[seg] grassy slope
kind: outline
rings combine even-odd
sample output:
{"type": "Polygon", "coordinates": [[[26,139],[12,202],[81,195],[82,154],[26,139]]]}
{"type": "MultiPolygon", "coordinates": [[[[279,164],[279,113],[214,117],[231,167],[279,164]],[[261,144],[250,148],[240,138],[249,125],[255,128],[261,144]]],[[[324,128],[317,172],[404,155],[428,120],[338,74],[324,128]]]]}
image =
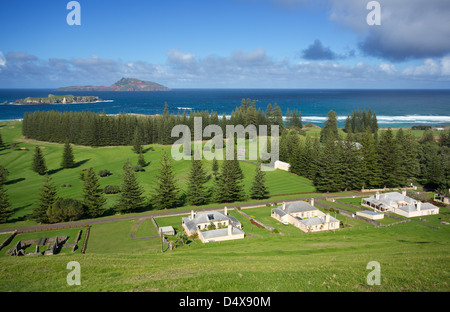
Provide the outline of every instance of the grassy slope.
{"type": "MultiPolygon", "coordinates": [[[[160,254],[159,239],[133,240],[128,237],[134,223],[130,221],[98,225],[93,226],[87,254],[64,254],[48,257],[0,257],[1,291],[178,291],[418,291],[449,291],[449,265],[448,229],[434,229],[415,222],[411,222],[387,228],[377,228],[357,223],[352,227],[334,232],[307,234],[287,225],[283,236],[257,228],[234,212],[231,213],[241,221],[248,236],[243,240],[205,244],[197,243],[160,254]],[[66,263],[74,260],[80,262],[82,286],[68,287],[65,280],[67,274],[66,263]],[[367,286],[366,281],[367,271],[366,266],[369,261],[378,261],[381,266],[381,286],[367,286]]],[[[181,218],[170,217],[166,224],[173,222],[179,223],[181,218]]]]}
{"type": "MultiPolygon", "coordinates": [[[[31,213],[37,199],[39,191],[43,183],[43,178],[32,171],[31,166],[34,150],[36,144],[42,148],[46,162],[52,178],[58,189],[58,196],[65,198],[80,198],[82,191],[82,183],[79,176],[83,168],[93,167],[96,172],[102,169],[107,169],[113,172],[111,176],[100,179],[101,186],[110,185],[120,185],[123,164],[128,158],[133,164],[137,164],[138,156],[132,152],[131,147],[110,147],[94,148],[79,146],[74,147],[75,160],[78,164],[75,168],[61,170],[60,165],[63,149],[63,144],[40,142],[32,140],[24,140],[21,135],[21,122],[0,122],[0,129],[3,139],[6,145],[16,141],[18,150],[5,149],[0,151],[0,164],[10,170],[9,181],[7,188],[15,213],[11,221],[16,227],[32,225],[33,221],[25,220],[25,216],[31,213]],[[61,188],[63,184],[70,184],[71,187],[61,188]]],[[[280,170],[268,172],[266,176],[271,195],[315,191],[312,182],[302,177],[296,176],[280,170]]],[[[150,163],[143,172],[137,173],[139,181],[144,190],[147,197],[151,195],[159,169],[159,159],[164,151],[170,154],[171,146],[152,145],[145,147],[149,149],[144,155],[145,160],[150,163]]],[[[191,163],[189,161],[181,160],[172,164],[181,189],[185,189],[186,182],[191,163]]],[[[244,173],[244,183],[247,193],[251,186],[255,168],[254,164],[241,162],[241,167],[244,173]]],[[[111,207],[115,203],[116,195],[108,195],[107,207],[111,207]]],[[[211,162],[205,162],[205,166],[211,174],[211,162]]],[[[213,187],[213,182],[211,178],[207,183],[207,187],[213,187]]],[[[9,228],[12,224],[2,224],[0,228],[9,228]]]]}
{"type": "MultiPolygon", "coordinates": [[[[376,228],[367,223],[337,215],[339,219],[352,226],[335,232],[306,234],[291,226],[285,226],[269,217],[270,207],[245,209],[248,214],[277,229],[284,235],[275,234],[256,227],[234,211],[230,213],[240,220],[247,235],[244,240],[204,244],[197,242],[162,254],[159,239],[132,239],[129,233],[134,232],[138,238],[156,234],[152,223],[145,220],[137,230],[138,215],[135,220],[98,224],[92,226],[86,255],[66,253],[45,257],[9,257],[5,255],[6,248],[0,252],[0,291],[270,291],[449,291],[450,229],[442,225],[440,230],[416,221],[385,228],[376,228]],[[80,262],[82,286],[70,287],[66,284],[67,263],[74,260],[80,262]],[[381,286],[367,286],[366,281],[367,271],[366,266],[369,261],[378,261],[381,266],[381,286]]],[[[90,159],[78,168],[58,171],[52,175],[56,185],[71,183],[73,188],[58,189],[62,197],[78,197],[81,192],[81,184],[77,178],[82,168],[92,166],[97,171],[104,168],[113,171],[113,176],[101,180],[103,185],[119,183],[122,162],[127,157],[137,162],[137,158],[127,147],[94,148],[76,147],[75,152],[76,161],[90,159]]],[[[29,169],[34,143],[20,143],[18,147],[27,147],[29,151],[0,151],[0,162],[11,171],[10,180],[18,182],[8,185],[11,201],[16,209],[16,220],[30,212],[42,179],[29,169]]],[[[272,192],[278,194],[314,190],[307,180],[278,171],[267,175],[272,192]],[[293,179],[288,183],[280,183],[287,178],[293,179]]],[[[138,175],[147,192],[154,181],[158,160],[164,147],[154,146],[155,150],[145,153],[146,161],[152,161],[146,172],[138,175]]],[[[57,144],[39,143],[44,149],[49,169],[58,169],[63,146],[57,144]]],[[[5,142],[11,143],[13,138],[20,138],[20,123],[9,123],[0,129],[5,142]]],[[[157,218],[158,224],[180,226],[181,216],[157,218]]],[[[180,162],[175,164],[175,169],[181,182],[185,178],[189,167],[180,162]]],[[[254,165],[242,163],[244,173],[248,176],[253,174],[254,165]]],[[[427,217],[432,225],[439,225],[440,215],[427,217]]],[[[15,240],[36,236],[41,237],[41,233],[20,234],[15,240]]],[[[30,224],[32,221],[17,221],[17,225],[30,224]]],[[[52,231],[44,235],[49,237],[60,232],[52,231]]],[[[448,215],[448,209],[441,210],[448,215]]],[[[115,198],[110,197],[109,205],[115,198]]]]}

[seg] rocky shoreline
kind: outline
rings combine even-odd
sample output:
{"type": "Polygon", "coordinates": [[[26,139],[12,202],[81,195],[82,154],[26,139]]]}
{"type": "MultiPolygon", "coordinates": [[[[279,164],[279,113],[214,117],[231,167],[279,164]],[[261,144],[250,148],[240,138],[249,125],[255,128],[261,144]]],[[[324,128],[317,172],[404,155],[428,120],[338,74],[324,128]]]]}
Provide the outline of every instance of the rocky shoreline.
{"type": "Polygon", "coordinates": [[[31,105],[54,104],[64,104],[83,103],[87,103],[100,102],[104,100],[96,96],[84,96],[62,95],[55,95],[49,94],[47,98],[45,97],[28,97],[24,99],[20,99],[13,102],[6,101],[1,104],[31,105]]]}

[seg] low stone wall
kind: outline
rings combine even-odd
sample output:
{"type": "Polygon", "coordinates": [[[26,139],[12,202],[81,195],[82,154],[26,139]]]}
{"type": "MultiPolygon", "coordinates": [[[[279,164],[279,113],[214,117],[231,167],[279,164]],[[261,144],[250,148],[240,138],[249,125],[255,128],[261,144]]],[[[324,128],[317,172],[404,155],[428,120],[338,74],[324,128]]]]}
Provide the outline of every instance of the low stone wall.
{"type": "Polygon", "coordinates": [[[9,244],[16,235],[17,233],[17,231],[14,231],[11,236],[8,237],[0,246],[0,252],[5,246],[9,245],[9,244]]]}
{"type": "Polygon", "coordinates": [[[378,221],[368,219],[358,216],[354,213],[351,211],[345,209],[330,205],[317,202],[316,201],[315,205],[322,208],[326,209],[330,209],[331,208],[339,211],[339,214],[341,214],[350,218],[351,218],[367,222],[373,224],[377,226],[382,226],[381,223],[377,222],[378,221]]]}
{"type": "Polygon", "coordinates": [[[88,239],[91,226],[89,224],[86,228],[86,231],[84,240],[83,245],[81,251],[82,254],[84,254],[86,250],[87,246],[87,243],[88,239]]]}
{"type": "Polygon", "coordinates": [[[248,215],[240,210],[241,209],[235,209],[236,213],[237,212],[246,218],[250,220],[251,223],[255,223],[270,231],[272,231],[275,229],[272,227],[268,226],[253,218],[248,215]]]}

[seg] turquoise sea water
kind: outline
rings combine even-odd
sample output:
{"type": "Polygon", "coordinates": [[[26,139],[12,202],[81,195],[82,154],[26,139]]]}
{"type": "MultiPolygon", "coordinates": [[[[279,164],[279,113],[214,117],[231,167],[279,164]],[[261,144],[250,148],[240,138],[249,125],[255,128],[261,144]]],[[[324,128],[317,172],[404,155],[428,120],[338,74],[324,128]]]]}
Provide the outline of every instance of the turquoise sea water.
{"type": "MultiPolygon", "coordinates": [[[[40,110],[75,111],[89,111],[108,114],[129,113],[154,115],[162,113],[166,101],[171,113],[175,114],[193,110],[215,110],[220,116],[224,113],[229,114],[240,104],[243,98],[249,98],[256,101],[256,107],[265,110],[269,103],[273,104],[278,103],[284,115],[287,109],[298,109],[302,113],[303,123],[310,122],[320,125],[326,120],[327,113],[331,110],[337,112],[339,119],[339,125],[342,126],[347,114],[356,109],[370,109],[376,113],[380,127],[398,127],[409,128],[414,125],[450,126],[450,90],[337,90],[255,89],[176,89],[166,92],[70,92],[74,95],[95,95],[107,101],[85,104],[33,105],[0,105],[0,120],[11,120],[23,118],[24,113],[40,110]]],[[[50,89],[0,89],[0,103],[13,101],[30,96],[37,97],[45,97],[49,94],[68,94],[50,89]]]]}

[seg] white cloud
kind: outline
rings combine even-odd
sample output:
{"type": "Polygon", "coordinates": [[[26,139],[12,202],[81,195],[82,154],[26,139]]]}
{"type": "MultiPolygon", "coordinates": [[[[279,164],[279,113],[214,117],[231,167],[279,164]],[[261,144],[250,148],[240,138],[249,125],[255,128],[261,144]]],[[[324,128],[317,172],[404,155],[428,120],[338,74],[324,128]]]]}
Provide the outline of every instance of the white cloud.
{"type": "Polygon", "coordinates": [[[6,64],[6,60],[3,55],[2,51],[0,51],[0,67],[4,67],[6,64]]]}
{"type": "Polygon", "coordinates": [[[285,59],[276,60],[269,56],[262,47],[251,51],[237,50],[227,56],[211,55],[199,58],[193,54],[175,49],[168,50],[165,64],[154,64],[143,61],[128,61],[104,59],[98,56],[92,56],[88,58],[64,59],[55,58],[43,60],[31,55],[16,53],[8,53],[5,59],[0,53],[0,85],[7,87],[56,87],[70,85],[111,84],[122,77],[131,77],[158,82],[173,88],[188,87],[273,88],[320,87],[324,88],[341,87],[394,87],[395,83],[402,82],[401,86],[420,87],[420,81],[441,83],[450,82],[450,55],[439,59],[428,58],[421,64],[401,69],[387,62],[372,64],[360,61],[353,64],[334,60],[317,62],[313,61],[292,63],[285,59]],[[408,84],[415,81],[416,85],[408,84]]]}
{"type": "Polygon", "coordinates": [[[441,60],[442,75],[446,75],[444,76],[450,75],[450,54],[449,56],[443,57],[441,60]]]}
{"type": "Polygon", "coordinates": [[[419,77],[440,76],[442,72],[441,64],[432,59],[426,59],[422,65],[417,66],[413,67],[413,66],[408,67],[403,70],[403,74],[409,76],[419,77]]]}
{"type": "Polygon", "coordinates": [[[381,70],[385,71],[384,72],[392,74],[397,72],[395,65],[391,64],[389,64],[382,62],[379,66],[381,70]]]}
{"type": "Polygon", "coordinates": [[[332,9],[330,16],[331,20],[350,28],[361,35],[360,49],[368,55],[374,56],[393,61],[403,61],[409,59],[418,59],[430,57],[442,57],[450,52],[450,18],[450,1],[446,0],[378,0],[381,6],[381,26],[369,26],[366,22],[366,17],[369,12],[366,7],[367,1],[355,0],[330,0],[332,9]]]}

